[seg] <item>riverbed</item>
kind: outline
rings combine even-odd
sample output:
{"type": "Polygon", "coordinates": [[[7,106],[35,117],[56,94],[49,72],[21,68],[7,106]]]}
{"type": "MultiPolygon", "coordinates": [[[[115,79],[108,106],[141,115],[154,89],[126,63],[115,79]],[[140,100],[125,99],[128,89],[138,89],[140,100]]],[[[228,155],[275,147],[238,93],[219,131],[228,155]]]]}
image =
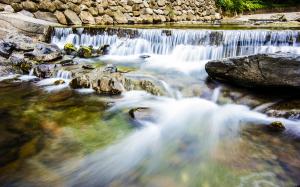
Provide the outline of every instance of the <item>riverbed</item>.
{"type": "MultiPolygon", "coordinates": [[[[127,77],[146,78],[160,85],[165,94],[161,95],[153,95],[144,91],[136,90],[128,91],[119,96],[100,96],[90,89],[72,89],[67,85],[72,76],[68,67],[62,68],[61,72],[49,79],[41,80],[31,75],[25,78],[19,75],[12,75],[0,79],[0,89],[1,143],[0,183],[4,186],[165,186],[289,186],[299,186],[300,166],[300,125],[299,116],[291,116],[284,118],[277,118],[269,116],[255,109],[266,104],[283,98],[265,95],[260,101],[236,102],[227,93],[238,90],[206,78],[205,65],[207,61],[236,56],[283,51],[300,54],[300,32],[296,30],[222,30],[200,29],[132,29],[62,28],[55,28],[52,34],[51,42],[62,48],[67,43],[72,43],[77,47],[81,45],[97,48],[106,44],[110,45],[109,53],[98,58],[86,59],[76,59],[80,65],[87,64],[97,66],[113,64],[122,69],[128,70],[127,77]],[[281,133],[270,132],[266,126],[275,121],[281,121],[286,125],[286,131],[281,133]],[[66,83],[55,86],[54,81],[63,79],[66,83]]],[[[293,107],[299,110],[299,100],[296,96],[293,107]]],[[[252,95],[251,91],[246,90],[247,94],[252,95]]]]}

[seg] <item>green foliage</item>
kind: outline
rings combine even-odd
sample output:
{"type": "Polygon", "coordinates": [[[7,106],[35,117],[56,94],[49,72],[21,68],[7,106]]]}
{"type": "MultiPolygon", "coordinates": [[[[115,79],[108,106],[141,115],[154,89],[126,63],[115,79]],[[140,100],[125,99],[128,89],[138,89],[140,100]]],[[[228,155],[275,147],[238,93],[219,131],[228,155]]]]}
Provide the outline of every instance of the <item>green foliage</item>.
{"type": "Polygon", "coordinates": [[[216,0],[218,6],[222,8],[225,12],[230,13],[241,13],[244,11],[250,11],[264,8],[283,7],[293,6],[298,4],[299,5],[300,4],[300,0],[290,0],[286,1],[280,0],[216,0]]]}

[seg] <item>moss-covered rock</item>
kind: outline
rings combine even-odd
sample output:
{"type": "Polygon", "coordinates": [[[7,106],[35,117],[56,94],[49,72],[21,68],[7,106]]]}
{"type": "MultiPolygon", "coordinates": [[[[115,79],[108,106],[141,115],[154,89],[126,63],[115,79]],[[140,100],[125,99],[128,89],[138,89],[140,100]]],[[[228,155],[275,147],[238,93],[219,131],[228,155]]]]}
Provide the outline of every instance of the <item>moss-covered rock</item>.
{"type": "Polygon", "coordinates": [[[268,124],[268,128],[270,131],[277,132],[281,132],[285,130],[285,127],[283,123],[279,121],[274,121],[276,122],[272,122],[269,126],[268,124]]]}
{"type": "Polygon", "coordinates": [[[91,46],[87,47],[88,46],[81,46],[78,51],[78,56],[82,58],[88,58],[92,57],[92,53],[93,49],[91,46]]]}
{"type": "Polygon", "coordinates": [[[75,45],[71,43],[67,43],[66,45],[65,43],[64,50],[66,53],[66,54],[70,55],[75,53],[77,50],[78,49],[74,46],[75,45]]]}
{"type": "Polygon", "coordinates": [[[63,80],[57,80],[53,83],[56,85],[60,85],[65,83],[65,81],[63,80]]]}

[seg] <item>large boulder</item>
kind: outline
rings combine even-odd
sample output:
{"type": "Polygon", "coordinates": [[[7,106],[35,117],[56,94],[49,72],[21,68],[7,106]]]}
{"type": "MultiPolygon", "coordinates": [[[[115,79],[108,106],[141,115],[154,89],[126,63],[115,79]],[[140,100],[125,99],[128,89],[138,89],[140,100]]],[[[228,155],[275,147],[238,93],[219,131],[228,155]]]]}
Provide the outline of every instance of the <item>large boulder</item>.
{"type": "Polygon", "coordinates": [[[207,72],[212,78],[217,80],[224,81],[237,84],[246,87],[275,87],[300,88],[300,56],[295,54],[287,53],[276,53],[274,54],[260,54],[233,58],[229,58],[221,60],[213,61],[207,63],[205,68],[207,72]]]}

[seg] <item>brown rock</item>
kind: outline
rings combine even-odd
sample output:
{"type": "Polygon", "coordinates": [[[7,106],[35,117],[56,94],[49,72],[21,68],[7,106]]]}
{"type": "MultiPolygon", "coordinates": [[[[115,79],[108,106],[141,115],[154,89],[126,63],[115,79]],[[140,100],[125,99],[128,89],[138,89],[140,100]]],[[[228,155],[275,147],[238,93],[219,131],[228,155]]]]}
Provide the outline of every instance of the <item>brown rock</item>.
{"type": "Polygon", "coordinates": [[[38,11],[34,13],[35,18],[44,20],[56,23],[58,23],[56,16],[52,13],[50,12],[44,12],[38,11]]]}
{"type": "Polygon", "coordinates": [[[29,0],[22,2],[22,5],[24,9],[31,12],[35,12],[38,11],[38,7],[37,4],[31,1],[27,1],[29,0]]]}
{"type": "Polygon", "coordinates": [[[58,11],[57,11],[53,14],[55,15],[57,19],[60,24],[67,25],[68,24],[67,20],[65,16],[62,12],[58,11]]]}
{"type": "Polygon", "coordinates": [[[82,23],[87,24],[95,24],[95,20],[93,16],[92,16],[90,12],[85,11],[81,11],[81,12],[79,16],[82,22],[82,23]]]}
{"type": "Polygon", "coordinates": [[[56,8],[55,4],[49,0],[42,0],[39,4],[39,8],[42,12],[43,11],[55,12],[56,8]]]}
{"type": "Polygon", "coordinates": [[[81,25],[82,23],[80,19],[74,11],[70,10],[65,10],[64,13],[69,24],[77,25],[81,25]]]}
{"type": "Polygon", "coordinates": [[[20,3],[12,3],[11,5],[15,12],[18,12],[22,10],[23,8],[22,4],[20,3]]]}

